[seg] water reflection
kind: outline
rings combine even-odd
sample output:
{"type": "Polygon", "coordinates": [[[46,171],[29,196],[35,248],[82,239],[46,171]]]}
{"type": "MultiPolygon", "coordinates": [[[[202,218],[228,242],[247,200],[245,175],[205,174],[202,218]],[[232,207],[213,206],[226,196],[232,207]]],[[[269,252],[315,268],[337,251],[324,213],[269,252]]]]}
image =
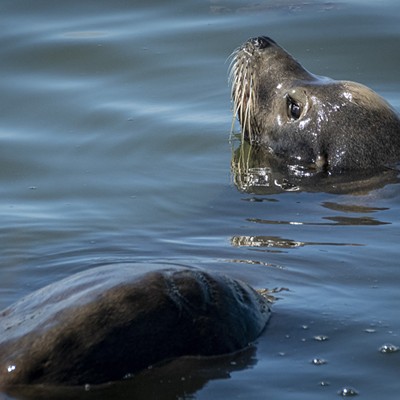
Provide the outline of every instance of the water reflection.
{"type": "Polygon", "coordinates": [[[301,165],[283,165],[277,157],[264,148],[251,146],[247,142],[243,142],[232,153],[231,170],[233,181],[238,190],[242,192],[260,195],[275,194],[285,192],[301,191],[310,192],[323,192],[335,194],[343,194],[364,195],[375,189],[380,189],[388,184],[400,182],[398,169],[387,168],[377,171],[360,171],[342,174],[329,175],[325,173],[311,170],[301,165]]]}
{"type": "Polygon", "coordinates": [[[334,246],[362,246],[362,244],[354,243],[326,242],[312,242],[298,241],[290,239],[286,239],[278,236],[233,236],[231,239],[231,244],[235,247],[243,247],[241,246],[260,248],[285,249],[291,249],[298,248],[311,245],[318,246],[327,246],[325,245],[334,246]]]}
{"type": "Polygon", "coordinates": [[[256,349],[253,345],[241,351],[224,356],[208,357],[182,357],[149,369],[142,372],[138,375],[121,382],[95,386],[86,385],[82,387],[61,387],[29,386],[13,388],[10,395],[19,400],[30,400],[44,398],[56,400],[84,399],[89,400],[106,400],[115,398],[159,400],[192,399],[194,394],[212,380],[219,379],[230,379],[231,373],[249,368],[255,365],[257,361],[255,355],[256,349]]]}
{"type": "Polygon", "coordinates": [[[356,204],[344,204],[333,202],[323,202],[321,205],[326,208],[331,210],[343,212],[358,213],[371,213],[381,211],[389,210],[389,208],[387,207],[372,207],[356,204]]]}

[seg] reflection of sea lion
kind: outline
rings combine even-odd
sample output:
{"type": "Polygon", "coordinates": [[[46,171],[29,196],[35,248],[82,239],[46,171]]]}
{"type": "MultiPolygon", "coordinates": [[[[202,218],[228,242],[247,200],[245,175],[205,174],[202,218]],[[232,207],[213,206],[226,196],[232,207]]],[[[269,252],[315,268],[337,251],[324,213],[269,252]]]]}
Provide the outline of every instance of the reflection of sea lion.
{"type": "Polygon", "coordinates": [[[348,169],[362,169],[373,168],[398,161],[400,157],[400,120],[389,104],[369,88],[357,83],[346,81],[337,81],[316,76],[307,71],[285,51],[268,37],[252,38],[235,52],[231,72],[234,112],[238,115],[244,137],[254,144],[259,144],[267,148],[286,162],[295,165],[306,165],[329,171],[348,169]]]}
{"type": "Polygon", "coordinates": [[[259,146],[252,146],[246,141],[242,141],[239,147],[232,152],[231,169],[234,184],[239,191],[261,195],[267,195],[285,192],[301,191],[308,192],[321,192],[358,195],[365,194],[389,184],[400,183],[400,178],[398,170],[394,168],[358,169],[341,173],[327,174],[321,171],[311,170],[306,166],[296,165],[287,165],[265,147],[259,146]]]}
{"type": "Polygon", "coordinates": [[[195,394],[211,381],[216,380],[229,379],[232,373],[250,368],[257,363],[256,346],[248,346],[243,350],[225,355],[201,357],[197,356],[186,356],[163,362],[152,368],[143,370],[132,379],[115,382],[106,385],[74,386],[23,385],[8,387],[7,392],[13,399],[28,400],[48,399],[55,400],[92,400],[125,399],[136,400],[140,399],[153,400],[170,400],[195,398],[195,394]]]}
{"type": "Polygon", "coordinates": [[[3,311],[0,320],[0,385],[7,386],[18,384],[54,384],[74,385],[89,383],[93,384],[122,379],[160,361],[185,355],[212,355],[228,353],[245,347],[261,333],[270,315],[267,300],[246,284],[228,277],[198,269],[155,265],[146,267],[145,272],[134,265],[113,265],[85,271],[35,292],[3,311]]]}

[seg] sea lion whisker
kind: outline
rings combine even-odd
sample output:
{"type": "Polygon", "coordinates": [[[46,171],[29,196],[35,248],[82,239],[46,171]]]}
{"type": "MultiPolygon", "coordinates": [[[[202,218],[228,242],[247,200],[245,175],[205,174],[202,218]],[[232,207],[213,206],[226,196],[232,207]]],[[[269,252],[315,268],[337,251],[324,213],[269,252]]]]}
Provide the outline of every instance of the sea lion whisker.
{"type": "Polygon", "coordinates": [[[234,69],[236,67],[237,55],[237,51],[235,51],[227,58],[226,62],[227,61],[230,59],[230,61],[228,69],[228,81],[231,85],[232,79],[232,78],[235,72],[234,69]]]}
{"type": "Polygon", "coordinates": [[[252,131],[251,120],[252,116],[251,114],[252,112],[254,92],[253,89],[253,77],[254,76],[250,75],[249,94],[249,95],[246,107],[247,130],[247,132],[250,142],[254,141],[253,140],[252,135],[252,131]]]}
{"type": "Polygon", "coordinates": [[[239,67],[237,66],[236,65],[235,70],[233,73],[234,74],[232,78],[231,89],[232,94],[234,94],[240,92],[241,88],[241,84],[240,86],[241,80],[241,71],[238,71],[239,67]]]}
{"type": "Polygon", "coordinates": [[[231,130],[232,135],[234,132],[234,128],[236,120],[237,120],[238,106],[237,106],[233,113],[232,117],[231,130]]]}
{"type": "Polygon", "coordinates": [[[236,100],[238,102],[240,110],[239,114],[239,118],[241,123],[242,129],[242,138],[247,137],[251,143],[253,139],[252,130],[252,116],[253,110],[254,88],[254,76],[253,71],[249,62],[246,58],[242,57],[237,63],[240,65],[239,70],[237,75],[236,86],[236,90],[241,92],[241,98],[236,100]]]}
{"type": "Polygon", "coordinates": [[[234,109],[235,113],[238,117],[242,127],[242,139],[245,139],[246,132],[250,141],[252,141],[252,127],[251,123],[253,103],[254,91],[253,87],[254,85],[254,78],[250,68],[249,69],[247,63],[240,63],[240,66],[235,69],[236,76],[235,78],[233,90],[233,101],[236,106],[234,109]]]}

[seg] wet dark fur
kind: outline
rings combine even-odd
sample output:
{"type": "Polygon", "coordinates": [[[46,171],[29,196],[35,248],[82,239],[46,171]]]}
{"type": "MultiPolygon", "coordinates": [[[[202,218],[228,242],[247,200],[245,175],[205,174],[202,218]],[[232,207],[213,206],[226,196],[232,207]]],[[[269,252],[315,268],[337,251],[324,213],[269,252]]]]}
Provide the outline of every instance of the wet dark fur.
{"type": "Polygon", "coordinates": [[[128,374],[134,374],[160,361],[186,355],[214,355],[228,353],[243,348],[256,339],[263,329],[270,315],[267,300],[246,284],[226,276],[198,269],[155,265],[138,266],[133,265],[114,265],[92,269],[55,283],[31,294],[2,312],[0,320],[0,386],[28,384],[69,385],[96,384],[121,379],[128,374]]]}

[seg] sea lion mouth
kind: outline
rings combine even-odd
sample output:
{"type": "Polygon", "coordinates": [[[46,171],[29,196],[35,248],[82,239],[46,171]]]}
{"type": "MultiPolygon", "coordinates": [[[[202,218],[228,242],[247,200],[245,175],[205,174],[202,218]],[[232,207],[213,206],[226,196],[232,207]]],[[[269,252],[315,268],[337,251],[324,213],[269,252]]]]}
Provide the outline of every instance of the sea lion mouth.
{"type": "Polygon", "coordinates": [[[256,144],[259,131],[256,119],[254,117],[257,91],[258,75],[255,66],[255,58],[260,55],[263,49],[276,44],[273,40],[264,36],[250,39],[232,53],[231,57],[232,59],[229,70],[229,80],[231,88],[231,96],[233,104],[233,111],[232,132],[235,119],[238,118],[240,124],[242,129],[242,139],[247,139],[251,144],[256,144]]]}

